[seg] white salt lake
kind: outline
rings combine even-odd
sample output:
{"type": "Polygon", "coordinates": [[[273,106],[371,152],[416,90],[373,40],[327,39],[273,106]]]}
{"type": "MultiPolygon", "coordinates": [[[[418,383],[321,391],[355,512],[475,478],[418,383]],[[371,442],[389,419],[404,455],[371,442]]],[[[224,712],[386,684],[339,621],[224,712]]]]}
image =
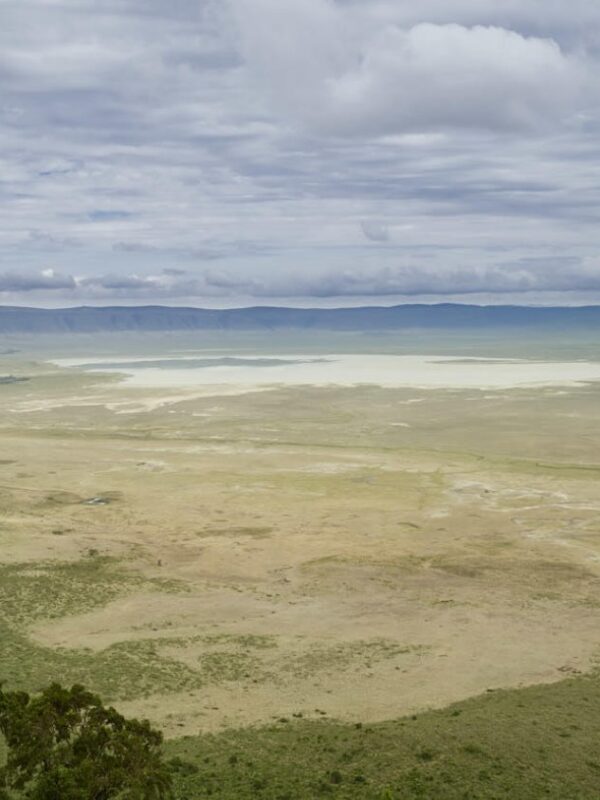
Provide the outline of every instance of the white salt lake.
{"type": "Polygon", "coordinates": [[[119,385],[139,388],[186,389],[216,386],[235,387],[243,391],[280,386],[341,386],[374,385],[386,388],[404,387],[430,389],[454,388],[485,389],[503,389],[523,387],[580,385],[600,380],[600,363],[591,361],[538,361],[519,359],[488,359],[442,356],[359,354],[337,354],[296,356],[280,355],[241,356],[232,353],[226,357],[201,355],[174,357],[58,359],[51,361],[58,366],[83,369],[87,371],[117,373],[123,376],[119,385]]]}

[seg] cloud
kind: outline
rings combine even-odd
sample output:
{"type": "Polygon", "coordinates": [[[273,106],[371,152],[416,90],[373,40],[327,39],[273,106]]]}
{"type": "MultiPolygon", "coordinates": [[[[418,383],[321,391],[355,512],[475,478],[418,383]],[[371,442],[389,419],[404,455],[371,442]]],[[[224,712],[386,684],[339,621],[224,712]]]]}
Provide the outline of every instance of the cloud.
{"type": "Polygon", "coordinates": [[[75,280],[72,276],[58,274],[51,270],[45,270],[37,274],[33,273],[9,272],[0,273],[0,293],[16,292],[47,291],[71,290],[76,288],[76,284],[75,280]]]}
{"type": "Polygon", "coordinates": [[[361,228],[364,235],[369,241],[378,242],[385,242],[390,239],[388,227],[377,222],[369,221],[363,221],[361,224],[361,228]]]}
{"type": "Polygon", "coordinates": [[[105,210],[103,209],[92,209],[88,214],[89,219],[94,222],[108,222],[126,219],[131,216],[131,212],[123,210],[109,209],[105,210]]]}
{"type": "Polygon", "coordinates": [[[176,0],[1,0],[0,196],[3,212],[0,240],[1,302],[71,303],[215,301],[229,303],[287,298],[335,304],[339,299],[438,296],[484,292],[492,301],[509,291],[527,301],[537,291],[580,292],[582,302],[597,290],[600,200],[600,4],[594,0],[326,0],[176,0]],[[57,273],[46,273],[48,263],[57,264],[57,273]]]}
{"type": "Polygon", "coordinates": [[[85,287],[89,287],[108,290],[134,292],[148,290],[159,290],[161,286],[159,279],[152,277],[142,277],[134,275],[130,276],[124,275],[105,275],[79,279],[78,286],[85,287]]]}
{"type": "Polygon", "coordinates": [[[153,300],[193,299],[199,304],[210,299],[230,297],[275,300],[301,299],[305,301],[341,298],[409,298],[413,297],[487,295],[491,297],[512,294],[583,292],[600,292],[600,259],[580,259],[570,256],[550,256],[546,258],[530,257],[507,261],[499,260],[483,266],[460,265],[440,268],[437,264],[407,264],[375,269],[324,269],[312,274],[300,271],[247,276],[233,273],[225,269],[209,269],[192,276],[180,269],[164,269],[160,274],[146,276],[101,274],[78,278],[48,270],[38,274],[24,274],[6,273],[0,276],[0,293],[54,292],[68,289],[72,300],[84,301],[108,299],[153,300]]]}
{"type": "Polygon", "coordinates": [[[316,132],[341,135],[374,135],[455,128],[502,130],[531,129],[559,120],[565,115],[583,107],[586,81],[584,63],[575,53],[565,53],[554,39],[529,36],[498,26],[422,22],[406,28],[394,21],[373,19],[357,28],[364,17],[337,5],[331,0],[308,0],[294,6],[292,13],[276,0],[237,0],[235,6],[247,63],[258,85],[263,87],[276,109],[316,132]]]}
{"type": "Polygon", "coordinates": [[[515,32],[493,27],[420,24],[407,31],[391,28],[383,30],[368,46],[359,66],[334,79],[330,84],[334,113],[333,125],[349,131],[384,133],[412,130],[434,130],[448,126],[499,129],[529,128],[556,118],[576,106],[581,83],[576,64],[569,62],[554,41],[523,37],[515,32]],[[552,97],[545,90],[550,82],[553,87],[552,97]]]}
{"type": "Polygon", "coordinates": [[[598,27],[600,23],[600,9],[594,0],[572,0],[567,4],[558,0],[456,0],[421,0],[417,3],[401,2],[394,0],[367,0],[367,2],[350,2],[350,6],[359,16],[364,24],[375,17],[379,24],[396,24],[407,28],[422,22],[438,24],[458,23],[468,27],[477,25],[502,27],[545,38],[553,38],[566,45],[591,46],[598,42],[598,27]]]}
{"type": "Polygon", "coordinates": [[[580,291],[600,291],[600,261],[583,263],[574,257],[540,259],[534,258],[480,267],[459,267],[442,270],[435,267],[409,265],[368,271],[346,270],[324,273],[310,277],[299,275],[263,279],[238,277],[222,272],[211,271],[203,274],[204,287],[200,282],[196,289],[208,295],[213,290],[253,297],[290,298],[381,297],[402,297],[434,295],[502,294],[515,293],[580,291]]]}

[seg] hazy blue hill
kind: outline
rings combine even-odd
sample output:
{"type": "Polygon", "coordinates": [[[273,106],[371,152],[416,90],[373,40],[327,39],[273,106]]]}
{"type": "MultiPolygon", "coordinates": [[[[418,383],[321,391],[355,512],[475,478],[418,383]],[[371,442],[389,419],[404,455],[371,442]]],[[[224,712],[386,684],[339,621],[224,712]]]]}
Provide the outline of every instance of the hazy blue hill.
{"type": "Polygon", "coordinates": [[[160,306],[110,307],[79,307],[60,309],[45,309],[9,306],[0,306],[0,333],[87,333],[105,331],[245,330],[296,329],[315,329],[345,331],[367,331],[422,328],[437,329],[469,329],[503,327],[532,327],[560,329],[600,328],[600,306],[569,307],[482,306],[453,304],[421,305],[414,304],[389,307],[368,307],[325,309],[305,309],[278,307],[256,307],[219,310],[160,306]]]}

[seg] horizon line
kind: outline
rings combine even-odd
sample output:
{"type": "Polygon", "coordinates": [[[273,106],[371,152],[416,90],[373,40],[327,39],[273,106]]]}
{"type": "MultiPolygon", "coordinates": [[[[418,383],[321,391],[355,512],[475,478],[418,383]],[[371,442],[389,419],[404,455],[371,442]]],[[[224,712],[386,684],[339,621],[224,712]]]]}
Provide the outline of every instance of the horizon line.
{"type": "Polygon", "coordinates": [[[441,301],[432,303],[423,302],[395,303],[388,305],[381,304],[337,305],[328,306],[260,304],[221,306],[183,305],[174,305],[163,303],[113,303],[93,305],[85,304],[58,306],[40,306],[0,303],[0,311],[10,309],[20,310],[56,312],[83,309],[159,309],[220,312],[246,310],[260,310],[271,309],[297,311],[349,311],[361,309],[384,310],[407,308],[449,308],[479,308],[483,309],[500,308],[529,309],[562,309],[566,310],[589,309],[600,309],[600,303],[556,304],[526,303],[473,303],[441,301]]]}

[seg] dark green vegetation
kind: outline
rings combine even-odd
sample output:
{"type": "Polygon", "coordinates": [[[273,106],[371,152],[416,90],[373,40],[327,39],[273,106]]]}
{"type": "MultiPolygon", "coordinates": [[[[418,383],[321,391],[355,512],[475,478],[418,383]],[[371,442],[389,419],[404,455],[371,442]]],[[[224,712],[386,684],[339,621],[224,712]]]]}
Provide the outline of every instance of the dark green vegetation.
{"type": "Polygon", "coordinates": [[[23,798],[34,800],[107,800],[118,797],[122,800],[159,800],[171,797],[171,771],[164,762],[161,753],[162,735],[146,722],[126,719],[112,708],[105,708],[99,698],[78,685],[66,690],[58,684],[53,684],[34,699],[23,692],[0,692],[0,728],[8,753],[0,773],[0,797],[4,800],[23,798]]]}
{"type": "Polygon", "coordinates": [[[67,691],[55,685],[33,700],[20,693],[0,693],[0,729],[6,738],[0,744],[0,763],[6,765],[6,741],[10,741],[10,757],[2,779],[19,792],[27,786],[30,794],[12,793],[4,797],[55,800],[88,800],[115,797],[133,800],[155,800],[169,796],[171,772],[176,800],[193,800],[210,797],[225,800],[307,800],[320,797],[373,800],[497,800],[508,797],[517,800],[596,800],[600,795],[600,676],[581,676],[552,685],[508,691],[494,691],[444,709],[385,723],[344,725],[327,720],[307,721],[296,715],[280,718],[269,726],[173,740],[163,745],[163,756],[169,767],[168,773],[159,752],[162,737],[143,722],[125,719],[80,687],[67,691]],[[58,792],[51,793],[56,781],[62,781],[58,792]]]}
{"type": "MultiPolygon", "coordinates": [[[[297,715],[279,718],[272,726],[175,740],[164,745],[178,800],[217,797],[227,800],[304,800],[322,797],[372,800],[412,800],[418,798],[457,800],[496,800],[503,797],[521,800],[596,800],[600,795],[600,676],[577,677],[557,684],[510,691],[495,691],[445,709],[386,723],[345,725],[326,720],[306,722],[297,715]]],[[[0,693],[0,729],[5,737],[1,761],[6,762],[6,741],[10,742],[10,759],[2,779],[17,791],[27,787],[31,793],[6,795],[51,800],[87,800],[114,797],[148,800],[169,796],[169,776],[158,753],[162,738],[145,723],[127,721],[111,709],[104,709],[98,698],[79,687],[69,691],[55,685],[33,700],[23,693],[0,693]],[[52,793],[58,780],[60,788],[52,793]]]]}
{"type": "Polygon", "coordinates": [[[227,732],[214,736],[188,737],[166,743],[166,753],[175,769],[176,794],[181,800],[214,797],[226,800],[307,800],[321,797],[384,800],[496,800],[503,797],[518,800],[597,800],[600,796],[600,676],[584,676],[552,685],[509,691],[495,691],[445,709],[386,723],[366,725],[343,725],[325,720],[317,722],[292,717],[278,719],[271,727],[227,732]]]}

